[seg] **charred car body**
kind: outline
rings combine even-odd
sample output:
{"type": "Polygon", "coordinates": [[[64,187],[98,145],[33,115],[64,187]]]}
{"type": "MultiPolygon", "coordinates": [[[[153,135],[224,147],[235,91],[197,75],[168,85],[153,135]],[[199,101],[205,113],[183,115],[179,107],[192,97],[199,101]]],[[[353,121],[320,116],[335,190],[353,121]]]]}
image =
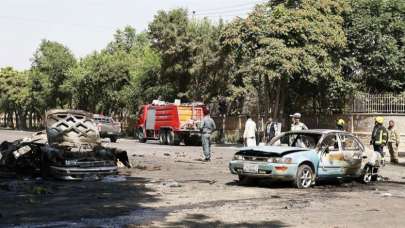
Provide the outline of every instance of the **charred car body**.
{"type": "Polygon", "coordinates": [[[278,136],[271,141],[269,146],[263,146],[244,148],[236,153],[233,160],[230,162],[229,167],[232,174],[237,174],[241,183],[247,183],[258,178],[266,178],[280,180],[293,181],[294,185],[299,188],[307,188],[315,184],[316,179],[345,178],[360,178],[365,182],[377,180],[381,161],[381,155],[376,152],[367,150],[358,138],[347,132],[331,130],[307,130],[303,131],[295,131],[284,133],[278,136]]]}
{"type": "Polygon", "coordinates": [[[117,163],[120,162],[129,168],[130,166],[126,151],[102,146],[99,133],[91,114],[78,110],[52,110],[46,113],[46,134],[43,132],[35,134],[32,138],[19,140],[12,142],[3,142],[0,147],[1,158],[0,161],[0,166],[13,171],[39,172],[44,176],[52,176],[60,179],[71,180],[81,179],[87,176],[99,176],[117,174],[117,163]]]}

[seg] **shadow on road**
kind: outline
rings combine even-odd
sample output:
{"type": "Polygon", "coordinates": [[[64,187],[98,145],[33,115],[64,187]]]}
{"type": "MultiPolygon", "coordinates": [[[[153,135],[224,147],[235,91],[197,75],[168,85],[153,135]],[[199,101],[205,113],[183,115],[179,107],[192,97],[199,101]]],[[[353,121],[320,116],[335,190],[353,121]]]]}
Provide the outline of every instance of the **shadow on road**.
{"type": "Polygon", "coordinates": [[[262,227],[271,227],[275,228],[288,227],[290,226],[288,225],[283,222],[278,220],[274,220],[254,223],[244,222],[239,223],[235,224],[228,223],[224,223],[220,221],[216,220],[212,221],[208,216],[201,214],[189,214],[191,215],[187,215],[184,219],[179,221],[173,222],[167,224],[168,227],[190,227],[197,228],[202,227],[200,228],[211,227],[220,227],[229,228],[262,227]]]}
{"type": "MultiPolygon", "coordinates": [[[[24,179],[16,180],[4,179],[0,179],[0,200],[1,204],[0,211],[0,226],[10,224],[18,225],[25,224],[41,224],[60,221],[78,221],[82,222],[83,218],[90,219],[89,225],[101,225],[106,221],[97,221],[98,218],[103,219],[119,216],[128,215],[137,210],[144,214],[148,209],[139,205],[146,202],[155,202],[159,200],[151,194],[152,190],[143,185],[149,180],[143,178],[127,177],[125,181],[120,182],[82,181],[73,182],[24,179]]],[[[121,223],[125,224],[133,223],[124,219],[121,223]]],[[[72,223],[62,223],[62,226],[68,226],[72,223]]],[[[160,218],[166,215],[159,214],[160,218]]]]}

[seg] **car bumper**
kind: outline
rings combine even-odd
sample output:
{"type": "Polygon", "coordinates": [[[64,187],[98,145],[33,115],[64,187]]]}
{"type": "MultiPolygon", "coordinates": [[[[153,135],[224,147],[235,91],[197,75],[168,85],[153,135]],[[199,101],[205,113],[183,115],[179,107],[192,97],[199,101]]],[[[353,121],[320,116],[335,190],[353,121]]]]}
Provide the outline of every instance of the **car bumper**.
{"type": "Polygon", "coordinates": [[[67,180],[82,180],[87,177],[94,177],[98,180],[101,176],[114,175],[118,173],[118,169],[117,166],[94,167],[88,168],[72,167],[50,166],[50,172],[52,176],[58,179],[67,180]]]}
{"type": "Polygon", "coordinates": [[[239,160],[234,160],[229,162],[229,168],[232,174],[239,175],[250,176],[248,177],[265,178],[283,180],[294,180],[297,172],[297,164],[281,164],[277,163],[255,162],[251,162],[239,160]],[[246,172],[244,169],[244,164],[251,164],[259,166],[257,172],[246,172]]]}

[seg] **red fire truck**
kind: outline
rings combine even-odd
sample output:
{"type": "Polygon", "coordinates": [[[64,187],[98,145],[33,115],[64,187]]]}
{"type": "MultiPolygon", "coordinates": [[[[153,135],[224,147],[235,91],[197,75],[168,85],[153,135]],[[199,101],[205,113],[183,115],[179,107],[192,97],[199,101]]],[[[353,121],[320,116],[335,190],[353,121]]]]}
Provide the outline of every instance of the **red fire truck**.
{"type": "Polygon", "coordinates": [[[140,142],[145,142],[148,140],[159,140],[160,144],[178,145],[183,141],[187,145],[195,145],[201,143],[200,132],[199,127],[203,118],[203,114],[206,107],[201,103],[182,104],[164,103],[162,104],[150,104],[141,106],[138,117],[137,123],[135,127],[136,132],[135,132],[140,142]]]}

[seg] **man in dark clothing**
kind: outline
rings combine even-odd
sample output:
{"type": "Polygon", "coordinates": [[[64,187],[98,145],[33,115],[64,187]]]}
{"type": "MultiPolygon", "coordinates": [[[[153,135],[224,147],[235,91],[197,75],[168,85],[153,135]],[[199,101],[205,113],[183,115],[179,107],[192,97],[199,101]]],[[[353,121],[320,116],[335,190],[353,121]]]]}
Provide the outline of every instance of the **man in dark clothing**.
{"type": "Polygon", "coordinates": [[[267,143],[268,143],[275,137],[276,131],[276,125],[277,123],[272,121],[274,120],[271,118],[269,118],[267,122],[266,129],[267,139],[267,143]]]}
{"type": "Polygon", "coordinates": [[[383,149],[386,144],[387,146],[388,138],[388,133],[387,129],[383,126],[384,120],[384,118],[382,117],[376,117],[375,120],[375,125],[372,134],[371,142],[370,142],[374,149],[374,151],[376,151],[380,153],[383,158],[384,156],[384,154],[383,149]]]}

